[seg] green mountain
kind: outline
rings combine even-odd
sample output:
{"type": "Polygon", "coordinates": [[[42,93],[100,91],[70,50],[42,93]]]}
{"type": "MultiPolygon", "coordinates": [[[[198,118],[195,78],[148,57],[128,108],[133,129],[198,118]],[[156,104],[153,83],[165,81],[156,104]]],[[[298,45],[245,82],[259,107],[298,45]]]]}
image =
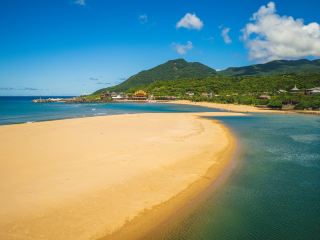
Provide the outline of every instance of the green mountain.
{"type": "Polygon", "coordinates": [[[110,96],[102,94],[106,91],[111,91],[131,93],[138,89],[146,91],[149,95],[159,100],[170,99],[174,96],[179,99],[186,99],[194,101],[207,101],[223,103],[231,103],[253,105],[262,105],[277,108],[285,107],[294,105],[294,109],[309,109],[320,110],[320,94],[304,91],[307,89],[320,87],[320,60],[273,61],[268,63],[249,66],[245,67],[231,68],[221,71],[217,74],[215,70],[208,67],[200,63],[191,63],[181,59],[169,61],[152,69],[140,72],[117,86],[102,89],[90,95],[80,97],[77,101],[82,102],[105,102],[112,101],[110,96]],[[292,91],[296,87],[300,90],[292,91]]]}
{"type": "Polygon", "coordinates": [[[132,76],[122,83],[116,86],[111,87],[99,90],[95,93],[99,93],[105,91],[125,91],[131,88],[150,84],[156,81],[165,80],[190,79],[198,79],[216,75],[216,71],[213,69],[207,66],[197,62],[188,62],[183,59],[178,59],[174,60],[171,60],[165,63],[155,67],[148,70],[142,71],[132,76]]]}
{"type": "Polygon", "coordinates": [[[320,73],[320,59],[311,61],[312,60],[302,59],[300,60],[277,60],[273,61],[263,64],[259,64],[241,67],[231,67],[219,72],[221,74],[227,76],[252,76],[263,75],[280,74],[297,73],[301,74],[306,73],[320,73]]]}

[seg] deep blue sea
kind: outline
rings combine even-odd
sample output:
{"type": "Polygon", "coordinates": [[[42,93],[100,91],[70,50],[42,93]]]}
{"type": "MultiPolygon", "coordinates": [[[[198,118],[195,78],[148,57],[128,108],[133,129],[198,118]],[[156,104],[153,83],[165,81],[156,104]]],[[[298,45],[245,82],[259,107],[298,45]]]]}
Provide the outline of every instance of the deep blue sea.
{"type": "MultiPolygon", "coordinates": [[[[221,117],[217,118],[232,129],[237,136],[241,144],[241,153],[235,160],[238,164],[227,181],[210,194],[202,201],[186,216],[162,227],[160,234],[150,236],[146,239],[193,240],[320,240],[320,117],[311,115],[251,114],[244,117],[221,117]]],[[[0,97],[0,124],[7,124],[77,117],[113,114],[144,112],[180,112],[203,111],[217,111],[213,109],[182,105],[166,104],[120,104],[116,103],[100,104],[67,104],[59,103],[37,104],[30,102],[34,98],[26,97],[20,97],[14,98],[0,97]]]]}

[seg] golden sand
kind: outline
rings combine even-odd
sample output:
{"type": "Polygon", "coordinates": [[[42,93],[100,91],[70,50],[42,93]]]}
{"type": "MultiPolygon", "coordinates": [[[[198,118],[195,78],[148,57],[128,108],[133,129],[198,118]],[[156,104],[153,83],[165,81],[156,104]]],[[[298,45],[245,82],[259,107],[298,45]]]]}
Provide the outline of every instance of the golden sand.
{"type": "MultiPolygon", "coordinates": [[[[150,210],[163,205],[169,206],[149,222],[149,227],[168,216],[184,201],[197,193],[207,185],[200,179],[212,180],[221,173],[234,149],[234,143],[229,131],[218,122],[200,117],[208,115],[238,115],[234,113],[209,113],[205,114],[177,113],[155,113],[96,117],[4,126],[0,126],[0,177],[0,240],[14,239],[35,240],[41,239],[68,240],[97,239],[104,236],[115,237],[123,226],[130,225],[131,220],[142,218],[144,212],[157,212],[150,210]]],[[[129,232],[129,236],[135,237],[129,232]]]]}
{"type": "Polygon", "coordinates": [[[283,111],[267,109],[259,108],[254,106],[238,104],[227,104],[208,102],[194,102],[186,100],[175,100],[177,101],[172,101],[169,103],[178,104],[184,104],[198,106],[213,108],[217,109],[221,109],[233,112],[252,113],[275,113],[280,114],[282,113],[287,114],[285,113],[290,113],[290,111],[283,111]]]}

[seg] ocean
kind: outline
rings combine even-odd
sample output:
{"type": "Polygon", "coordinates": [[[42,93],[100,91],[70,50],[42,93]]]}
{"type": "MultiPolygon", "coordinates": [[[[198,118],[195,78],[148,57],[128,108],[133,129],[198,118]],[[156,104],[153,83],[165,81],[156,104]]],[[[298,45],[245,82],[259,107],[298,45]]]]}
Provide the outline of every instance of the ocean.
{"type": "MultiPolygon", "coordinates": [[[[232,173],[224,183],[205,197],[191,212],[184,216],[162,226],[160,233],[148,236],[148,239],[191,240],[261,240],[318,240],[320,235],[320,117],[311,115],[257,114],[250,114],[244,117],[214,117],[231,128],[241,144],[241,153],[234,159],[237,163],[232,173]]],[[[193,106],[170,104],[138,104],[126,103],[88,104],[73,104],[53,103],[35,104],[30,101],[35,97],[0,97],[0,124],[8,124],[100,115],[151,112],[181,112],[204,111],[220,111],[213,109],[193,106]]]]}
{"type": "MultiPolygon", "coordinates": [[[[150,112],[188,112],[197,111],[195,112],[204,111],[221,111],[219,110],[211,110],[213,109],[194,106],[188,106],[173,104],[130,103],[87,103],[83,104],[47,103],[33,103],[32,100],[40,97],[35,96],[33,97],[0,97],[0,125],[7,124],[11,124],[41,121],[61,119],[105,115],[124,114],[150,112]]],[[[60,96],[53,96],[56,98],[60,98],[60,96]]],[[[48,96],[41,98],[50,98],[48,96]]]]}

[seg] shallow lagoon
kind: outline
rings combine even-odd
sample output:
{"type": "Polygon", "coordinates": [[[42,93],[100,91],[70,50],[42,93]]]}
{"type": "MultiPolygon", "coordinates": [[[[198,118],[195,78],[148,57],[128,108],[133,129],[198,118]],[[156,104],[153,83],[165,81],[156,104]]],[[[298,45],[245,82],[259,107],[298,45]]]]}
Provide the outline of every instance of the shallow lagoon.
{"type": "Polygon", "coordinates": [[[320,118],[315,116],[297,115],[264,115],[257,114],[245,117],[223,117],[219,118],[222,122],[231,127],[240,140],[242,147],[242,152],[236,168],[226,182],[210,195],[189,215],[179,220],[173,225],[163,228],[161,234],[150,239],[169,239],[175,240],[186,239],[190,240],[211,239],[224,240],[275,239],[318,240],[320,235],[320,118]]]}

